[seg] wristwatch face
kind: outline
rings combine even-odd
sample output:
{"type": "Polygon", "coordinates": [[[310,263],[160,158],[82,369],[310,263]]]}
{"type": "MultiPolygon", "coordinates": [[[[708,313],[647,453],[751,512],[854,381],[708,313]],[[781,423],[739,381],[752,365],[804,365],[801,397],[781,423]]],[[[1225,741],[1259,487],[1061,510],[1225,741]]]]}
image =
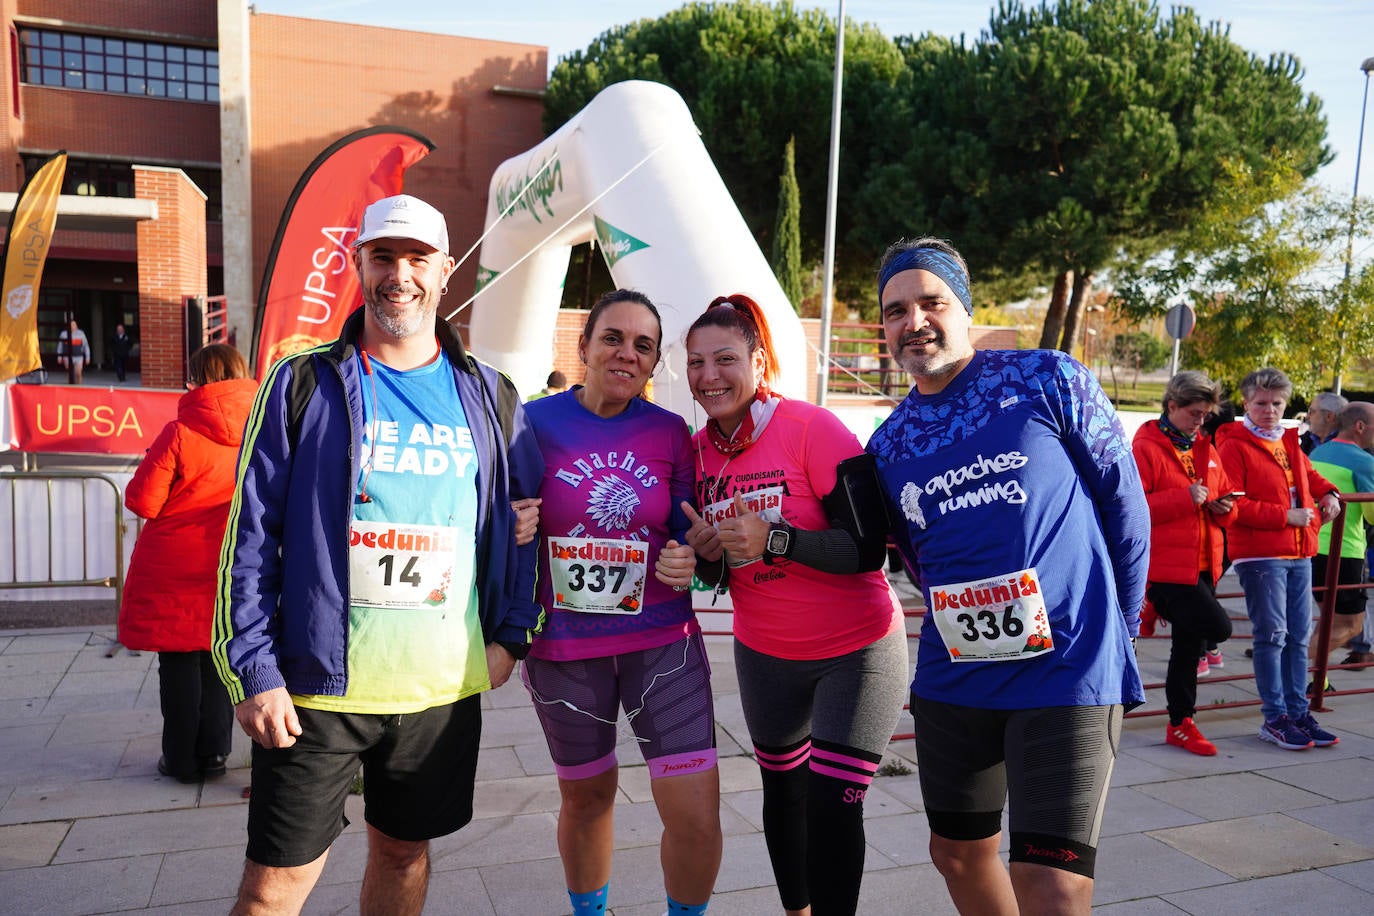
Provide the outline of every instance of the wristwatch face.
{"type": "Polygon", "coordinates": [[[774,529],[769,532],[766,543],[766,551],[770,554],[777,556],[782,556],[786,554],[790,540],[790,535],[788,531],[780,529],[774,529]]]}

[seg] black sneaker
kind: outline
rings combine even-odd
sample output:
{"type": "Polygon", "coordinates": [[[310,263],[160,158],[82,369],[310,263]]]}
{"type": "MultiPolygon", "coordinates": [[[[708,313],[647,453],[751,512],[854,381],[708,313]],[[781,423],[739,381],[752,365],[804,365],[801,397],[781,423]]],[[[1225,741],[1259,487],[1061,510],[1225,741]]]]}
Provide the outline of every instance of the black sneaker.
{"type": "Polygon", "coordinates": [[[183,784],[194,784],[202,781],[202,777],[199,772],[192,774],[181,775],[175,774],[170,770],[165,757],[160,757],[157,763],[157,770],[160,775],[172,778],[183,784]]]}
{"type": "Polygon", "coordinates": [[[224,755],[213,755],[200,758],[200,773],[203,778],[214,778],[224,776],[227,772],[226,759],[228,758],[224,755]]]}
{"type": "Polygon", "coordinates": [[[1272,719],[1265,720],[1258,733],[1258,737],[1262,740],[1276,745],[1287,750],[1305,750],[1313,746],[1313,741],[1308,734],[1297,727],[1293,721],[1285,714],[1272,719]]]}
{"type": "Polygon", "coordinates": [[[1294,726],[1308,736],[1315,746],[1321,747],[1332,746],[1339,743],[1339,737],[1321,728],[1310,712],[1292,721],[1294,726]]]}

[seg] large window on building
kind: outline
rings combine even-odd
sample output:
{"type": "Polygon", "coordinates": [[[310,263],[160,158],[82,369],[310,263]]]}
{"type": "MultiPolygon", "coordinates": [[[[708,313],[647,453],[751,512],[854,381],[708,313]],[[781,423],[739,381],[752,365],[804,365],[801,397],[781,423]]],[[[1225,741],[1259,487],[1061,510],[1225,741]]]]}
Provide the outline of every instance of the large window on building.
{"type": "MultiPolygon", "coordinates": [[[[84,159],[69,157],[61,191],[63,195],[131,198],[135,197],[135,181],[132,163],[84,159]]],[[[179,166],[206,196],[206,219],[210,222],[222,221],[222,177],[220,169],[179,166]]],[[[22,155],[26,181],[49,159],[46,155],[22,155]]]]}
{"type": "Polygon", "coordinates": [[[211,102],[219,102],[218,53],[215,49],[20,27],[21,75],[27,84],[140,96],[211,102]]]}

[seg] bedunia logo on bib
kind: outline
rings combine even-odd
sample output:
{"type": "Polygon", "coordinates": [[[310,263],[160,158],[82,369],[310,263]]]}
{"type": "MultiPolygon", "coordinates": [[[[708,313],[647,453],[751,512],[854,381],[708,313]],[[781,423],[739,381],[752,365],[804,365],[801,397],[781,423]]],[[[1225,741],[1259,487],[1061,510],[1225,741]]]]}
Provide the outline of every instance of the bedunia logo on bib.
{"type": "Polygon", "coordinates": [[[956,592],[940,588],[932,588],[933,607],[936,611],[959,607],[968,608],[981,607],[995,603],[1005,603],[1024,596],[1037,595],[1040,591],[1039,584],[1032,571],[1025,571],[998,582],[987,580],[976,587],[971,585],[956,592]]]}
{"type": "Polygon", "coordinates": [[[1000,576],[930,587],[930,614],[953,662],[981,661],[992,662],[1022,660],[1055,651],[1040,583],[1035,569],[1031,568],[1000,576]]]}

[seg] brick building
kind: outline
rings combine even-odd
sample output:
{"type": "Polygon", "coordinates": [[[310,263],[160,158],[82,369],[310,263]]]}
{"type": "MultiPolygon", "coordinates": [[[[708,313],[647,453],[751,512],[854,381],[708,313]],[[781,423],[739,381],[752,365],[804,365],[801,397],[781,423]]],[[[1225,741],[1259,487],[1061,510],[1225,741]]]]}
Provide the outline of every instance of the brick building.
{"type": "MultiPolygon", "coordinates": [[[[88,333],[96,365],[105,365],[115,324],[125,323],[138,345],[144,386],[180,388],[187,344],[186,297],[225,297],[229,332],[246,355],[251,346],[254,307],[264,262],[287,198],[304,169],[329,144],[354,130],[384,123],[407,127],[431,139],[436,149],[407,172],[406,190],[430,200],[448,216],[454,248],[460,253],[481,234],[489,178],[500,162],[542,140],[540,95],[547,79],[546,47],[260,14],[237,0],[0,0],[9,49],[0,65],[7,94],[0,120],[0,219],[6,219],[24,179],[54,152],[64,148],[70,155],[58,220],[40,291],[39,332],[45,363],[53,369],[57,336],[69,315],[88,333]]],[[[471,290],[475,283],[475,258],[455,275],[454,290],[471,290]]]]}

